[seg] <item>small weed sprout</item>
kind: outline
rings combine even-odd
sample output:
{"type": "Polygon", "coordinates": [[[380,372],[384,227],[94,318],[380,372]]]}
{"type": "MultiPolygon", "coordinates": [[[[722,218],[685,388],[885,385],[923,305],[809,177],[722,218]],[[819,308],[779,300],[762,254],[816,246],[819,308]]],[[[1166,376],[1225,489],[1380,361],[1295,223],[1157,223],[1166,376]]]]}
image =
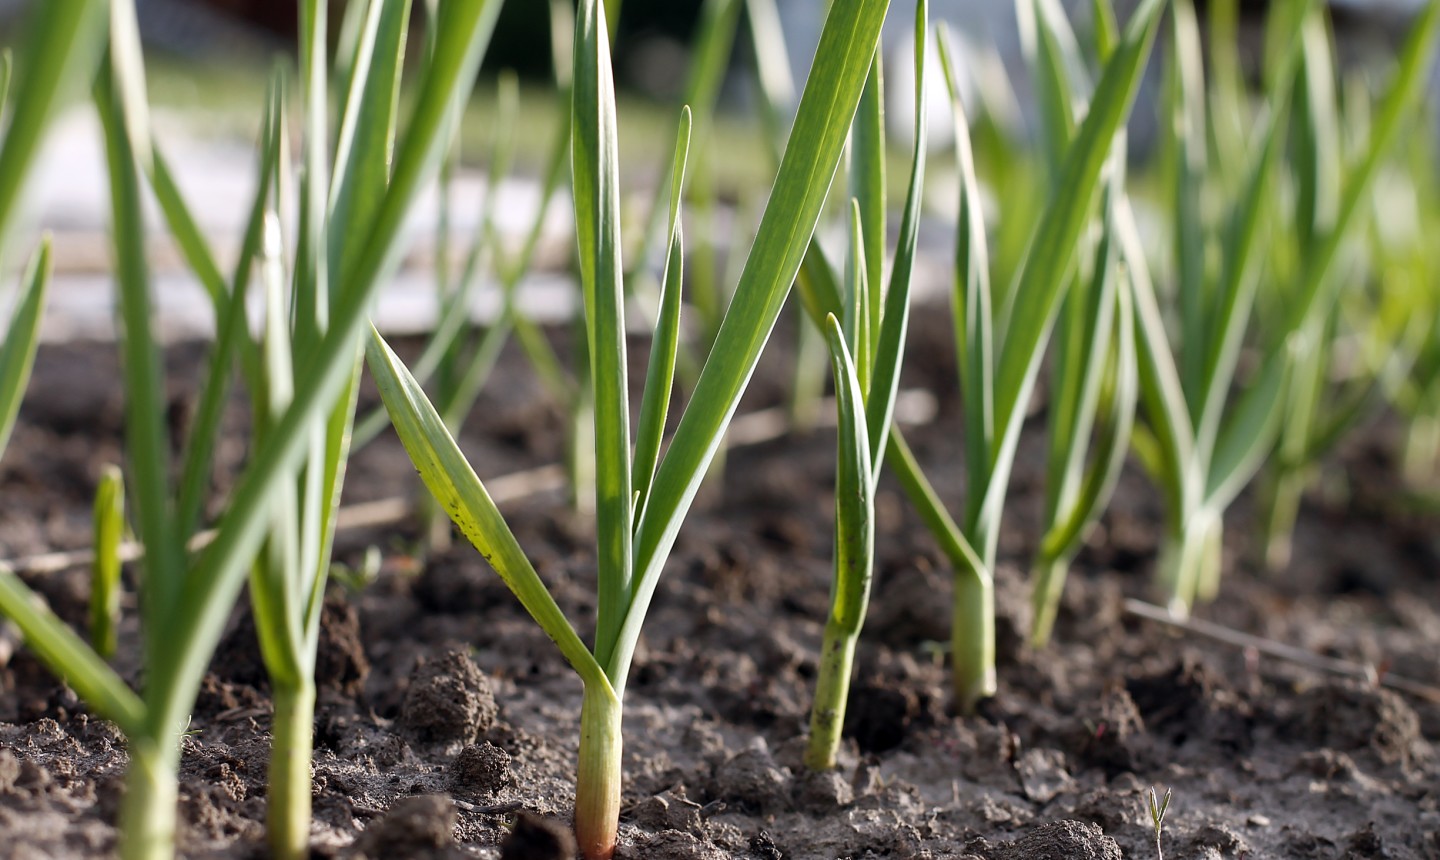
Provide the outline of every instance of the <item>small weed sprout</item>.
{"type": "Polygon", "coordinates": [[[1172,797],[1172,789],[1167,788],[1163,798],[1159,798],[1153,785],[1149,791],[1147,799],[1149,813],[1154,829],[1157,860],[1163,860],[1162,840],[1163,822],[1172,797]]]}

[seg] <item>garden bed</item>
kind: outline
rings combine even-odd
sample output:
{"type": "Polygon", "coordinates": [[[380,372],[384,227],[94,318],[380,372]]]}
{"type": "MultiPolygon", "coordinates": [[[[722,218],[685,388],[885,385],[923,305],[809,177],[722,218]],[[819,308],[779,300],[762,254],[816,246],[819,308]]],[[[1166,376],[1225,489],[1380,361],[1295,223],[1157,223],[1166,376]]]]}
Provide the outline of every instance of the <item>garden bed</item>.
{"type": "MultiPolygon", "coordinates": [[[[633,858],[1150,858],[1156,850],[1146,800],[1152,784],[1175,791],[1162,840],[1166,858],[1440,858],[1440,704],[1223,645],[1126,614],[1125,597],[1148,597],[1164,511],[1152,486],[1131,468],[1075,567],[1051,649],[1035,654],[1022,646],[1029,608],[1022,567],[1038,539],[1044,440],[1034,431],[1022,441],[1001,543],[998,593],[1000,693],[973,718],[951,715],[942,643],[949,638],[949,572],[923,526],[887,477],[877,499],[877,573],[838,774],[807,775],[800,761],[829,589],[835,458],[833,432],[821,429],[731,451],[723,479],[684,526],[650,616],[626,697],[621,856],[633,858]]],[[[464,544],[422,562],[417,521],[340,535],[339,558],[356,564],[369,544],[383,551],[379,578],[359,590],[334,585],[321,646],[315,746],[316,856],[548,858],[545,827],[516,817],[530,811],[565,825],[572,805],[580,683],[477,553],[464,544]]],[[[1257,571],[1244,499],[1228,522],[1222,598],[1198,615],[1226,626],[1440,687],[1440,551],[1433,518],[1404,513],[1384,425],[1361,434],[1329,468],[1345,486],[1304,508],[1290,572],[1272,577],[1257,571]]],[[[93,857],[110,850],[125,758],[122,736],[95,718],[6,632],[0,638],[0,857],[93,857]]],[[[121,394],[111,345],[42,348],[20,422],[0,469],[0,550],[7,559],[89,543],[89,501],[102,466],[121,456],[121,394]]],[[[253,631],[240,611],[216,658],[184,741],[182,853],[193,858],[261,856],[270,701],[253,631]]],[[[460,440],[484,479],[560,460],[562,416],[542,395],[518,352],[509,349],[460,440]]],[[[939,398],[936,420],[906,433],[946,501],[959,501],[962,455],[948,310],[918,307],[905,383],[939,398]]],[[[594,597],[593,537],[559,492],[545,492],[505,505],[517,535],[568,616],[587,619],[594,597]]],[[[347,504],[415,491],[412,467],[390,432],[350,461],[347,504]]],[[[87,573],[77,569],[26,577],[64,618],[84,626],[87,573]]],[[[782,404],[789,362],[780,343],[765,356],[742,411],[782,404]]],[[[174,420],[183,421],[200,347],[172,348],[174,420]]],[[[132,600],[121,642],[139,640],[132,600]]],[[[234,465],[244,456],[238,439],[219,458],[234,465]]]]}

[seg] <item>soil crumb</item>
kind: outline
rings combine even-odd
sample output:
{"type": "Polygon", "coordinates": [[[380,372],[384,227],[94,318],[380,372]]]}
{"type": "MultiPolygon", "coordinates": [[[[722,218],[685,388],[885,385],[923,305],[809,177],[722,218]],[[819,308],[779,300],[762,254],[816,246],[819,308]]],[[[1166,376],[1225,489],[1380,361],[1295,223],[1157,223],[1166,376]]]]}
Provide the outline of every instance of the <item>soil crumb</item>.
{"type": "Polygon", "coordinates": [[[1019,839],[996,847],[991,854],[991,860],[1122,860],[1122,854],[1116,842],[1106,835],[1094,824],[1069,820],[1042,825],[1019,839]]]}
{"type": "Polygon", "coordinates": [[[573,860],[577,851],[575,840],[569,829],[556,820],[522,811],[518,816],[511,832],[502,845],[500,860],[573,860]]]}
{"type": "Polygon", "coordinates": [[[511,786],[514,780],[511,769],[511,757],[506,751],[485,740],[482,744],[472,744],[465,747],[451,765],[451,788],[454,793],[469,796],[487,796],[511,786]]]}
{"type": "Polygon", "coordinates": [[[498,711],[491,683],[466,653],[453,649],[437,660],[420,662],[412,673],[402,706],[399,725],[405,734],[423,743],[473,743],[493,725],[498,711]]]}
{"type": "Polygon", "coordinates": [[[394,804],[386,814],[364,831],[354,844],[349,860],[391,860],[395,858],[411,858],[415,860],[439,860],[448,856],[448,850],[454,843],[454,829],[457,822],[457,812],[454,804],[449,798],[439,795],[421,795],[403,799],[394,804]]]}

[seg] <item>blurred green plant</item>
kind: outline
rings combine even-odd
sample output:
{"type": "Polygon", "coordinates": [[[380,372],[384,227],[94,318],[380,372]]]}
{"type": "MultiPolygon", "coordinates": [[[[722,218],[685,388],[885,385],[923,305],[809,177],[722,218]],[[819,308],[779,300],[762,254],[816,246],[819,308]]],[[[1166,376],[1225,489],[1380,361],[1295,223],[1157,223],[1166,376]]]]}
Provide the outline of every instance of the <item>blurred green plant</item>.
{"type": "Polygon", "coordinates": [[[104,469],[96,494],[93,511],[94,540],[89,614],[91,646],[100,657],[107,660],[114,657],[117,647],[117,628],[121,614],[120,598],[122,565],[121,545],[125,535],[124,475],[117,466],[109,465],[104,469]]]}
{"type": "MultiPolygon", "coordinates": [[[[1245,155],[1244,180],[1230,179],[1235,159],[1209,154],[1208,139],[1226,139],[1224,132],[1209,134],[1205,84],[1198,65],[1199,29],[1189,0],[1177,0],[1174,24],[1177,48],[1168,99],[1171,204],[1175,207],[1174,255],[1179,349],[1173,351],[1152,283],[1139,275],[1144,254],[1132,214],[1121,221],[1122,250],[1135,280],[1144,422],[1135,432],[1135,451],[1161,488],[1168,508],[1167,534],[1157,573],[1172,612],[1185,615],[1196,600],[1214,598],[1220,583],[1223,513],[1271,454],[1297,386],[1313,385],[1314,375],[1296,373],[1311,340],[1324,331],[1322,308],[1334,299],[1334,264],[1351,235],[1377,169],[1417,91],[1432,52],[1440,6],[1428,4],[1417,19],[1398,58],[1397,73],[1379,107],[1368,142],[1333,196],[1333,214],[1318,221],[1314,214],[1298,218],[1313,231],[1292,280],[1281,286],[1284,308],[1281,321],[1266,333],[1256,369],[1246,382],[1237,385],[1242,349],[1256,299],[1273,187],[1287,136],[1287,118],[1305,69],[1333,79],[1333,65],[1321,49],[1326,43],[1304,33],[1319,12],[1309,0],[1288,0],[1272,7],[1267,38],[1266,96],[1260,122],[1245,155]],[[1226,205],[1212,218],[1197,207],[1216,187],[1226,205]],[[1222,195],[1233,188],[1243,189],[1236,197],[1222,195]]],[[[1296,134],[1304,140],[1321,134],[1323,104],[1299,102],[1296,134]]],[[[1324,204],[1318,184],[1308,186],[1314,208],[1324,204]]],[[[1233,104],[1216,116],[1245,110],[1233,104]]]]}
{"type": "MultiPolygon", "coordinates": [[[[1128,450],[1138,394],[1132,299],[1128,279],[1120,263],[1116,224],[1119,213],[1118,198],[1124,193],[1127,150],[1123,132],[1117,134],[1100,207],[1099,225],[1084,236],[1060,312],[1049,386],[1047,467],[1043,535],[1032,565],[1032,619],[1029,640],[1034,647],[1044,647],[1050,639],[1070,564],[1088,533],[1110,501],[1128,450]]],[[[1075,132],[1077,107],[1086,104],[1092,94],[1086,59],[1061,7],[1050,0],[1019,0],[1023,39],[1038,91],[1047,165],[1052,183],[1060,178],[1061,159],[1075,132]]],[[[1107,62],[1119,37],[1109,3],[1101,0],[1093,5],[1093,50],[1098,62],[1107,62]]]]}

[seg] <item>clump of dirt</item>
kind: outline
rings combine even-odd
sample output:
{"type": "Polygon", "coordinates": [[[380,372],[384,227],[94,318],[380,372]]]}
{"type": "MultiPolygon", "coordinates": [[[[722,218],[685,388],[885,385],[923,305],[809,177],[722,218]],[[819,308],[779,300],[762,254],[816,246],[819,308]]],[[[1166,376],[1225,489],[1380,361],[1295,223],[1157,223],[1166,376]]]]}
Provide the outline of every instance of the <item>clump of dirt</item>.
{"type": "Polygon", "coordinates": [[[1069,820],[1064,820],[1042,825],[1019,839],[996,847],[987,853],[990,860],[1121,860],[1122,854],[1115,840],[1107,836],[1094,824],[1069,820]]]}
{"type": "Polygon", "coordinates": [[[1399,695],[1389,690],[1352,683],[1330,683],[1313,688],[1301,696],[1295,726],[1302,736],[1311,743],[1346,752],[1365,750],[1374,754],[1380,762],[1389,765],[1410,765],[1418,758],[1430,754],[1429,746],[1420,735],[1418,715],[1399,695]]]}
{"type": "Polygon", "coordinates": [[[500,860],[573,860],[577,852],[575,840],[569,828],[553,819],[522,812],[517,818],[509,835],[502,844],[500,860]]]}
{"type": "Polygon", "coordinates": [[[760,813],[779,811],[789,804],[789,783],[791,776],[789,769],[780,767],[768,751],[762,745],[741,752],[729,758],[717,770],[712,784],[714,796],[728,804],[760,813]]]}
{"type": "Polygon", "coordinates": [[[481,797],[491,796],[513,784],[512,759],[506,751],[488,741],[478,744],[467,745],[456,757],[451,766],[451,791],[458,795],[481,797]]]}
{"type": "Polygon", "coordinates": [[[450,850],[455,842],[453,834],[457,821],[456,807],[451,799],[439,795],[423,795],[400,799],[384,816],[367,827],[347,854],[348,860],[385,860],[402,857],[418,860],[443,860],[453,855],[450,850]]]}
{"type": "Polygon", "coordinates": [[[449,651],[437,660],[420,662],[412,674],[402,705],[398,726],[407,736],[422,743],[472,743],[493,725],[498,711],[492,686],[488,678],[463,651],[449,651]]]}
{"type": "Polygon", "coordinates": [[[1081,761],[1090,766],[1099,767],[1112,776],[1136,770],[1142,759],[1141,746],[1144,742],[1146,726],[1139,707],[1123,685],[1109,684],[1098,698],[1080,705],[1078,714],[1066,738],[1068,748],[1076,751],[1081,761]]]}

